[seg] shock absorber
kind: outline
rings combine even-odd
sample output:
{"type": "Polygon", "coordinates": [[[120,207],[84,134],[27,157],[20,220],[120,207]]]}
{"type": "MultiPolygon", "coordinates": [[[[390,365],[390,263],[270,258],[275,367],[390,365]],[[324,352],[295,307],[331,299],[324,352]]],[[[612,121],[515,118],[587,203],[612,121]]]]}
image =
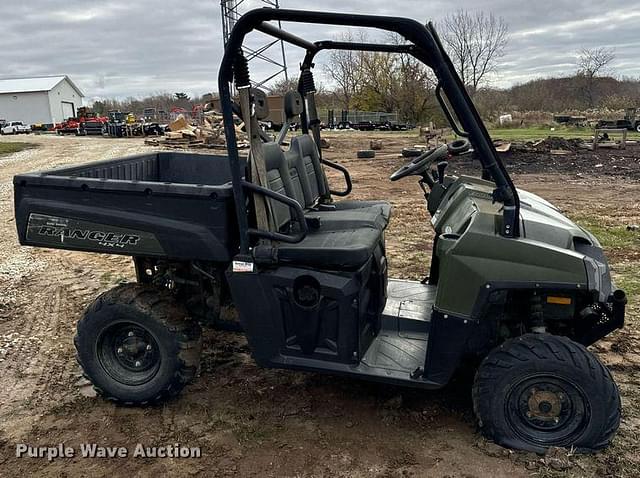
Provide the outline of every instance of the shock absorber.
{"type": "Polygon", "coordinates": [[[318,140],[320,120],[317,111],[315,100],[316,87],[315,86],[313,74],[310,69],[307,68],[302,70],[301,74],[302,86],[303,91],[307,104],[307,111],[309,126],[312,130],[312,134],[314,135],[314,139],[318,140]]]}
{"type": "Polygon", "coordinates": [[[534,333],[546,333],[546,329],[543,318],[543,306],[542,297],[536,292],[534,292],[531,301],[530,307],[531,327],[531,331],[534,333]]]}
{"type": "Polygon", "coordinates": [[[235,57],[233,65],[234,81],[236,89],[238,89],[250,87],[250,75],[248,66],[248,62],[241,49],[239,49],[235,57]]]}

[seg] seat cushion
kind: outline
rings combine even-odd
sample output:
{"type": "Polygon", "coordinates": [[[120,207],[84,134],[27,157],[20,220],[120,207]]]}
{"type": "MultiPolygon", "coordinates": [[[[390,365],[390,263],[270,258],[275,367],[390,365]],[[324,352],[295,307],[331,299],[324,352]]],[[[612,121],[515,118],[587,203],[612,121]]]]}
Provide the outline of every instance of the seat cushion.
{"type": "Polygon", "coordinates": [[[359,268],[367,262],[380,242],[383,232],[375,227],[358,227],[360,228],[323,231],[322,229],[315,231],[310,231],[303,241],[295,244],[285,243],[275,243],[271,245],[259,245],[254,248],[255,259],[268,257],[276,260],[278,264],[294,264],[334,270],[351,270],[359,268]]]}
{"type": "Polygon", "coordinates": [[[333,203],[335,206],[336,211],[352,211],[362,209],[368,209],[373,208],[376,212],[380,210],[385,222],[385,228],[390,219],[392,207],[391,204],[385,201],[371,201],[349,200],[341,200],[333,203]]]}
{"type": "Polygon", "coordinates": [[[319,220],[319,224],[320,228],[325,230],[352,229],[365,226],[374,227],[380,230],[384,230],[388,224],[388,215],[386,218],[384,208],[380,205],[367,207],[341,210],[315,210],[305,213],[305,217],[319,220]]]}

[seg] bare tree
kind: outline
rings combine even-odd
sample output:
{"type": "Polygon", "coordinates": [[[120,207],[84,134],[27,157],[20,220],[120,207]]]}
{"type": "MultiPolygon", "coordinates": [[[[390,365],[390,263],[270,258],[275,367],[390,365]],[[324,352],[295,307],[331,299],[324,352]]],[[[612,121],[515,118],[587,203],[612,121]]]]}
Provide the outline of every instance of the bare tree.
{"type": "Polygon", "coordinates": [[[504,51],[508,38],[508,26],[502,17],[497,17],[492,14],[486,15],[482,12],[472,13],[461,9],[444,17],[440,24],[443,41],[462,80],[472,94],[485,84],[489,74],[495,72],[498,60],[504,55],[504,51]]]}
{"type": "MultiPolygon", "coordinates": [[[[435,83],[432,72],[409,54],[392,54],[381,52],[368,52],[336,51],[330,53],[329,60],[325,66],[325,70],[332,84],[334,102],[344,109],[360,109],[371,111],[397,112],[402,119],[416,122],[426,119],[433,108],[432,100],[435,83]]],[[[400,35],[389,35],[386,43],[401,44],[406,43],[400,35]]],[[[346,41],[354,41],[353,37],[348,34],[339,39],[346,41]]],[[[356,41],[367,42],[367,36],[359,36],[356,41]]]]}
{"type": "Polygon", "coordinates": [[[596,48],[583,48],[578,51],[577,66],[577,72],[578,88],[588,108],[593,108],[597,102],[598,92],[598,84],[597,77],[606,73],[608,67],[615,58],[615,52],[613,48],[598,47],[596,48]]]}
{"type": "Polygon", "coordinates": [[[597,48],[583,48],[578,51],[578,58],[577,62],[578,70],[578,74],[593,78],[606,71],[607,68],[615,58],[615,50],[611,48],[599,47],[597,48]]]}
{"type": "Polygon", "coordinates": [[[297,92],[298,86],[298,78],[281,78],[271,85],[267,90],[269,95],[284,95],[288,92],[293,90],[297,92]]]}
{"type": "MultiPolygon", "coordinates": [[[[363,76],[364,70],[363,65],[364,57],[362,52],[345,50],[330,50],[329,57],[324,69],[330,80],[335,84],[334,91],[335,95],[344,109],[348,109],[352,106],[353,98],[360,92],[363,85],[363,76]]],[[[345,33],[339,37],[340,41],[352,42],[356,41],[351,33],[345,33]]],[[[363,41],[364,37],[357,40],[363,41]]]]}

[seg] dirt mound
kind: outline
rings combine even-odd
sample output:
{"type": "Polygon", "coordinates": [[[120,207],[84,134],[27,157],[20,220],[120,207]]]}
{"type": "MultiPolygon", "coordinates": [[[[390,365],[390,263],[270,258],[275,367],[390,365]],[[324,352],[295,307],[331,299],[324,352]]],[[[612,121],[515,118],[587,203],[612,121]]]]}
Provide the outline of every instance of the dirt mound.
{"type": "Polygon", "coordinates": [[[589,146],[583,139],[575,138],[568,139],[560,137],[550,136],[545,139],[532,141],[520,142],[512,142],[511,145],[510,150],[516,152],[526,152],[549,153],[553,151],[584,152],[588,150],[589,146]]]}
{"type": "Polygon", "coordinates": [[[566,139],[561,137],[553,137],[551,136],[541,142],[540,146],[549,151],[554,150],[583,151],[585,151],[585,146],[587,146],[583,139],[575,138],[566,139]]]}

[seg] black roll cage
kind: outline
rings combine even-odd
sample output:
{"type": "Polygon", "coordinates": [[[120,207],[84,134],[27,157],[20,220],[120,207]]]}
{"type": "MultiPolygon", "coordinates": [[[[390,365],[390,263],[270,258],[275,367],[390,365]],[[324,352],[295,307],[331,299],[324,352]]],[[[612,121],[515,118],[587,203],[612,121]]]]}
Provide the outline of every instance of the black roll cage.
{"type": "MultiPolygon", "coordinates": [[[[507,171],[497,153],[482,121],[431,23],[424,25],[412,19],[395,17],[265,8],[250,10],[237,21],[228,39],[218,76],[219,91],[239,229],[240,254],[245,255],[249,253],[249,236],[256,231],[249,228],[246,207],[245,189],[249,189],[248,182],[243,180],[233,116],[233,103],[231,92],[234,62],[241,49],[246,35],[255,30],[282,40],[307,51],[300,70],[312,69],[314,57],[322,50],[340,49],[410,54],[433,70],[438,80],[437,96],[450,122],[453,118],[442,98],[442,91],[455,112],[463,131],[471,141],[483,168],[483,178],[494,180],[496,187],[493,194],[494,201],[503,202],[503,222],[501,234],[506,237],[516,237],[520,236],[519,217],[520,204],[517,191],[507,171]],[[393,45],[335,41],[324,41],[310,42],[268,23],[269,21],[352,26],[378,29],[399,34],[411,44],[393,45]]],[[[304,132],[308,131],[307,121],[302,121],[304,132]]],[[[457,129],[454,121],[452,126],[457,129]]]]}

